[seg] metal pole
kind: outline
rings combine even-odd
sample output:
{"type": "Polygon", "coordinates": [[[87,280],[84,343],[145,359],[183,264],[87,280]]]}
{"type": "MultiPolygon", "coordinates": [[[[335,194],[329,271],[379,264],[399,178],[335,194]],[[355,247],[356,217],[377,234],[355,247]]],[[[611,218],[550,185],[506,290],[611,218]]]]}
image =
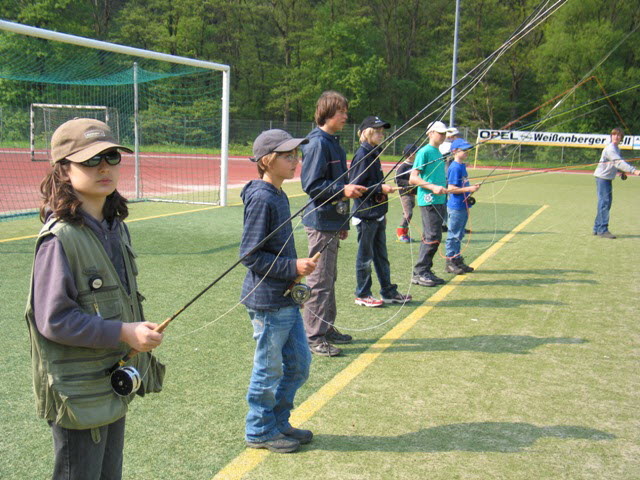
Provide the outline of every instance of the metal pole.
{"type": "Polygon", "coordinates": [[[230,95],[230,70],[223,70],[222,101],[222,113],[221,136],[221,152],[220,205],[225,207],[227,204],[227,191],[228,169],[228,152],[229,130],[229,115],[230,103],[229,99],[230,95]]]}
{"type": "Polygon", "coordinates": [[[460,4],[460,0],[456,0],[455,20],[454,35],[453,56],[452,63],[451,98],[451,102],[449,126],[452,127],[455,125],[455,109],[456,91],[454,86],[457,81],[457,63],[458,41],[459,19],[460,4]]]}
{"type": "Polygon", "coordinates": [[[133,68],[134,110],[134,169],[135,191],[135,198],[139,200],[142,196],[141,188],[140,167],[139,144],[139,104],[138,81],[138,63],[134,61],[133,68]]]}

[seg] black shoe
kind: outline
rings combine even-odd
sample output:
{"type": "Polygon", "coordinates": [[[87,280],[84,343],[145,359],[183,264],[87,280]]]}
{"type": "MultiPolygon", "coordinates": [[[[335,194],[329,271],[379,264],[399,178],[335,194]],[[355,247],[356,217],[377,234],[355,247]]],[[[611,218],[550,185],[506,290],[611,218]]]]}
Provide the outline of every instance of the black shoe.
{"type": "Polygon", "coordinates": [[[340,333],[333,325],[325,335],[327,341],[332,344],[347,344],[351,343],[353,339],[351,335],[345,334],[340,333]]]}
{"type": "Polygon", "coordinates": [[[446,283],[444,279],[441,278],[436,276],[433,272],[429,271],[428,274],[432,280],[437,284],[435,285],[441,285],[446,283]]]}
{"type": "Polygon", "coordinates": [[[474,271],[475,270],[474,268],[469,266],[464,263],[464,257],[460,256],[456,257],[455,260],[458,266],[463,269],[466,273],[470,273],[474,271]]]}
{"type": "Polygon", "coordinates": [[[328,357],[333,357],[342,355],[342,350],[340,348],[336,347],[325,340],[323,340],[316,343],[309,344],[309,346],[311,353],[316,355],[328,357]]]}
{"type": "Polygon", "coordinates": [[[247,441],[246,442],[247,447],[258,449],[266,449],[275,453],[290,453],[299,449],[300,441],[292,437],[280,433],[269,440],[259,442],[247,441]]]}
{"type": "Polygon", "coordinates": [[[617,237],[610,232],[608,231],[603,232],[596,235],[600,236],[598,237],[612,239],[616,239],[617,237]]]}
{"type": "Polygon", "coordinates": [[[294,439],[298,440],[300,444],[307,444],[311,442],[313,437],[313,433],[309,430],[299,429],[293,427],[289,427],[291,428],[287,431],[281,432],[288,437],[294,438],[294,439]]]}
{"type": "Polygon", "coordinates": [[[454,260],[456,259],[447,259],[446,261],[445,272],[450,273],[452,273],[456,275],[461,275],[466,273],[462,267],[454,260]]]}

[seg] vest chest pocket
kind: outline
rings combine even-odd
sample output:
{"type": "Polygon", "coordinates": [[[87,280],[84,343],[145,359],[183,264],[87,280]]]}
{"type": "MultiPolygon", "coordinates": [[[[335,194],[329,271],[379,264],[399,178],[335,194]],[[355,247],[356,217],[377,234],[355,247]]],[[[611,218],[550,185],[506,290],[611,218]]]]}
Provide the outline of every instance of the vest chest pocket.
{"type": "Polygon", "coordinates": [[[104,287],[93,292],[80,292],[78,298],[78,303],[84,312],[99,316],[106,320],[119,319],[125,321],[122,317],[123,313],[123,306],[120,297],[118,286],[104,287]]]}

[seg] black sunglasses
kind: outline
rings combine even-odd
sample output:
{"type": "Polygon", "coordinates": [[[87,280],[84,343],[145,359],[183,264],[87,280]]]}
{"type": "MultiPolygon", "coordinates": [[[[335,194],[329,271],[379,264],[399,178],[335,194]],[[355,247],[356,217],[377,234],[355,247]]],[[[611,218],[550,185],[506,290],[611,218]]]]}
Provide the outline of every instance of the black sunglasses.
{"type": "Polygon", "coordinates": [[[97,155],[85,161],[78,163],[81,165],[88,167],[95,167],[99,165],[104,158],[107,164],[114,166],[120,164],[121,160],[121,156],[120,152],[114,150],[114,151],[105,152],[97,155]]]}

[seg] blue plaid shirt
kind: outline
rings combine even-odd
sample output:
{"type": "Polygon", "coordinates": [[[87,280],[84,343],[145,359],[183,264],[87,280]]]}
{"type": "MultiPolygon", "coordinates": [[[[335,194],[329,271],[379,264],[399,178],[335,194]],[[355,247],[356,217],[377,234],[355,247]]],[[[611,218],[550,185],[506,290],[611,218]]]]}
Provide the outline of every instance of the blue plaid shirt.
{"type": "Polygon", "coordinates": [[[285,224],[278,232],[256,251],[241,261],[248,269],[242,288],[241,302],[247,307],[256,310],[273,310],[296,305],[290,296],[282,296],[296,276],[296,265],[297,255],[292,230],[288,197],[284,192],[271,184],[262,180],[253,180],[242,189],[241,196],[245,206],[244,213],[244,225],[240,248],[241,257],[254,248],[280,225],[285,224]]]}

